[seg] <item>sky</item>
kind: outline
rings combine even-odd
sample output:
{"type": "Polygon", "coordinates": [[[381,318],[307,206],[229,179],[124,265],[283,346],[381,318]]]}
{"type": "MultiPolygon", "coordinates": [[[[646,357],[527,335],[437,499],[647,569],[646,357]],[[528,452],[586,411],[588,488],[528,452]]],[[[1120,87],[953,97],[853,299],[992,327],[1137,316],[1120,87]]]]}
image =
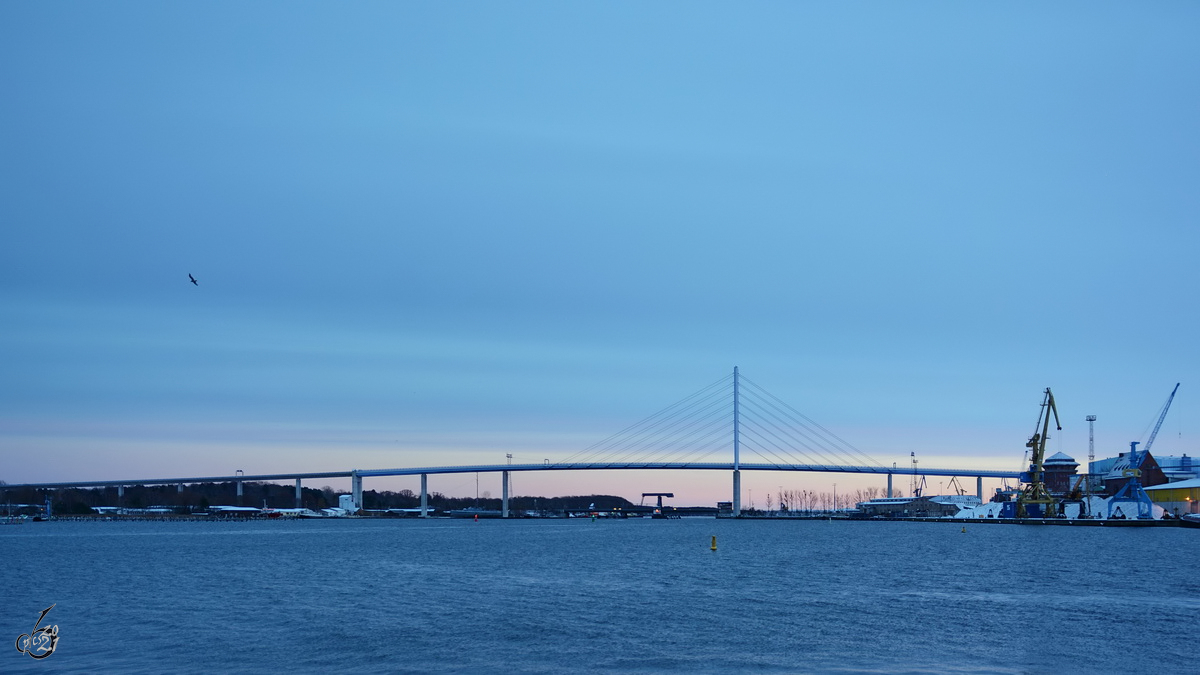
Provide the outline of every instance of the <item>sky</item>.
{"type": "MultiPolygon", "coordinates": [[[[1200,190],[1200,6],[1187,2],[634,3],[12,2],[0,9],[0,479],[10,483],[340,470],[563,459],[731,373],[732,367],[879,462],[1018,470],[1046,387],[1052,387],[1063,424],[1047,448],[1085,459],[1092,413],[1098,458],[1146,438],[1175,382],[1183,383],[1154,446],[1157,454],[1196,454],[1195,401],[1200,190]]],[[[730,499],[725,472],[555,472],[514,477],[516,495],[676,493],[678,504],[730,499]]],[[[882,480],[832,474],[748,473],[742,487],[760,497],[771,490],[882,486],[882,480]]],[[[475,475],[431,477],[430,489],[457,497],[475,494],[475,475]]],[[[368,479],[365,489],[417,489],[416,478],[368,479]]],[[[481,488],[499,494],[499,477],[487,474],[481,488]]]]}

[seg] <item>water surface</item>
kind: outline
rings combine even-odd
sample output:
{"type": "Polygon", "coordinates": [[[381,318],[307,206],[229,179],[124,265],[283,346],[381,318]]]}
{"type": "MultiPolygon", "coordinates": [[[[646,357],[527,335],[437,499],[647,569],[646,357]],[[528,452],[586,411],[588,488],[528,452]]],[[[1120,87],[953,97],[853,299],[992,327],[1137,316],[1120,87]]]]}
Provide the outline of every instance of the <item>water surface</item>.
{"type": "Polygon", "coordinates": [[[52,522],[0,527],[0,555],[5,576],[0,615],[0,672],[295,672],[530,673],[876,672],[927,673],[1197,672],[1200,647],[1194,637],[1200,620],[1199,531],[1173,528],[1121,529],[1004,526],[921,523],[712,520],[363,520],[228,522],[52,522]],[[59,625],[59,649],[42,663],[18,653],[12,643],[54,602],[46,621],[59,625]]]}

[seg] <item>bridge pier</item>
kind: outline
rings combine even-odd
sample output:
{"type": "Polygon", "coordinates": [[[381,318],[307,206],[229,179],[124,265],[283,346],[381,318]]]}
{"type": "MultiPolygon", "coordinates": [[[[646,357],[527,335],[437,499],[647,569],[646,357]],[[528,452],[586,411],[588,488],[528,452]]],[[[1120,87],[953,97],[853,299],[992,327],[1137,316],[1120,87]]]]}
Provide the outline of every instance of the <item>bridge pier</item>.
{"type": "Polygon", "coordinates": [[[893,474],[889,473],[887,475],[887,488],[886,497],[890,499],[893,495],[893,474]]]}
{"type": "Polygon", "coordinates": [[[353,471],[351,476],[352,482],[352,493],[353,505],[356,512],[362,509],[362,476],[357,471],[353,471]]]}
{"type": "Polygon", "coordinates": [[[118,506],[123,506],[124,489],[124,485],[117,485],[118,501],[118,506]]]}
{"type": "Polygon", "coordinates": [[[239,479],[236,481],[236,485],[237,505],[242,507],[244,494],[243,485],[243,481],[239,479]]]}
{"type": "Polygon", "coordinates": [[[421,479],[420,500],[421,518],[428,518],[428,501],[427,478],[428,474],[423,473],[420,475],[421,479]]]}
{"type": "Polygon", "coordinates": [[[978,475],[977,480],[977,495],[981,502],[983,501],[983,485],[982,483],[983,477],[978,475]]]}
{"type": "Polygon", "coordinates": [[[184,487],[183,483],[178,483],[177,486],[177,493],[181,493],[184,491],[184,487]]]}
{"type": "Polygon", "coordinates": [[[297,478],[295,481],[295,508],[301,508],[302,504],[302,498],[301,479],[297,478]]]}
{"type": "Polygon", "coordinates": [[[502,489],[502,518],[509,518],[509,473],[507,470],[502,472],[502,480],[503,484],[502,489]]]}
{"type": "Polygon", "coordinates": [[[741,501],[740,497],[741,491],[741,483],[740,470],[733,470],[733,513],[734,517],[741,517],[741,501]]]}

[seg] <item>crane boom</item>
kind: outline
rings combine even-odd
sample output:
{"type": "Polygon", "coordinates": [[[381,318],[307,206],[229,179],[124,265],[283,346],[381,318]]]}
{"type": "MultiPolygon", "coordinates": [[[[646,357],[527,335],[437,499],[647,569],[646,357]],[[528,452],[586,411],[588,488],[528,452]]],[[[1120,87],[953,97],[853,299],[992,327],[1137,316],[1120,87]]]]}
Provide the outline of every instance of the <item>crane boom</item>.
{"type": "Polygon", "coordinates": [[[1167,400],[1163,408],[1155,426],[1149,438],[1141,451],[1144,453],[1149,451],[1164,421],[1176,393],[1181,383],[1177,383],[1167,400]]]}
{"type": "MultiPolygon", "coordinates": [[[[1181,384],[1177,383],[1168,398],[1149,437],[1142,450],[1137,449],[1138,442],[1131,442],[1127,467],[1123,473],[1129,479],[1109,501],[1109,517],[1111,518],[1119,503],[1130,503],[1135,504],[1137,519],[1150,519],[1153,515],[1153,502],[1145,492],[1141,482],[1142,471],[1141,467],[1146,458],[1149,457],[1149,451],[1164,421],[1174,397],[1181,384]]],[[[1130,517],[1123,510],[1122,515],[1130,517]]]]}

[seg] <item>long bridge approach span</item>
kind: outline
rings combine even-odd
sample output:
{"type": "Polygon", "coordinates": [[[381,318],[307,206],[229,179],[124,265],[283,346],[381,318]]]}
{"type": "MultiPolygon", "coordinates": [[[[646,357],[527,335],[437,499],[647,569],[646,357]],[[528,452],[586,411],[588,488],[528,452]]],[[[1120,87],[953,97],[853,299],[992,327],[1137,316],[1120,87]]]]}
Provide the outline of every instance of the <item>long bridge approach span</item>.
{"type": "Polygon", "coordinates": [[[1019,472],[982,469],[910,467],[882,464],[744,376],[735,367],[732,373],[651,416],[561,461],[519,464],[441,466],[298,473],[193,477],[0,485],[0,490],[23,488],[43,489],[117,487],[120,496],[127,485],[177,485],[234,482],[240,502],[243,482],[295,481],[298,507],[303,479],[350,477],[354,505],[360,509],[363,477],[420,475],[422,515],[427,515],[427,479],[430,474],[503,473],[503,514],[508,512],[510,472],[604,470],[711,470],[732,472],[733,515],[741,514],[741,470],[887,475],[887,496],[892,496],[893,475],[976,477],[978,497],[982,498],[982,478],[1019,479],[1019,472]],[[722,456],[732,448],[732,461],[710,461],[711,456],[722,456]],[[743,454],[757,456],[756,461],[742,462],[743,454]]]}
{"type": "Polygon", "coordinates": [[[508,517],[508,472],[604,470],[661,470],[780,471],[887,475],[889,497],[892,493],[892,476],[942,476],[973,477],[977,479],[977,493],[982,499],[982,478],[1018,479],[1020,472],[974,469],[936,468],[904,469],[893,467],[847,465],[744,463],[737,466],[730,462],[602,462],[544,463],[419,467],[318,472],[162,478],[97,481],[71,481],[44,483],[9,484],[0,486],[2,490],[30,489],[43,490],[76,488],[117,487],[120,495],[125,487],[139,485],[178,485],[209,483],[236,483],[239,497],[244,482],[276,482],[294,480],[298,500],[302,481],[326,478],[351,478],[354,506],[362,508],[362,478],[367,477],[406,476],[421,476],[421,493],[422,515],[426,515],[428,495],[427,479],[428,475],[472,473],[503,473],[502,512],[508,517]]]}

